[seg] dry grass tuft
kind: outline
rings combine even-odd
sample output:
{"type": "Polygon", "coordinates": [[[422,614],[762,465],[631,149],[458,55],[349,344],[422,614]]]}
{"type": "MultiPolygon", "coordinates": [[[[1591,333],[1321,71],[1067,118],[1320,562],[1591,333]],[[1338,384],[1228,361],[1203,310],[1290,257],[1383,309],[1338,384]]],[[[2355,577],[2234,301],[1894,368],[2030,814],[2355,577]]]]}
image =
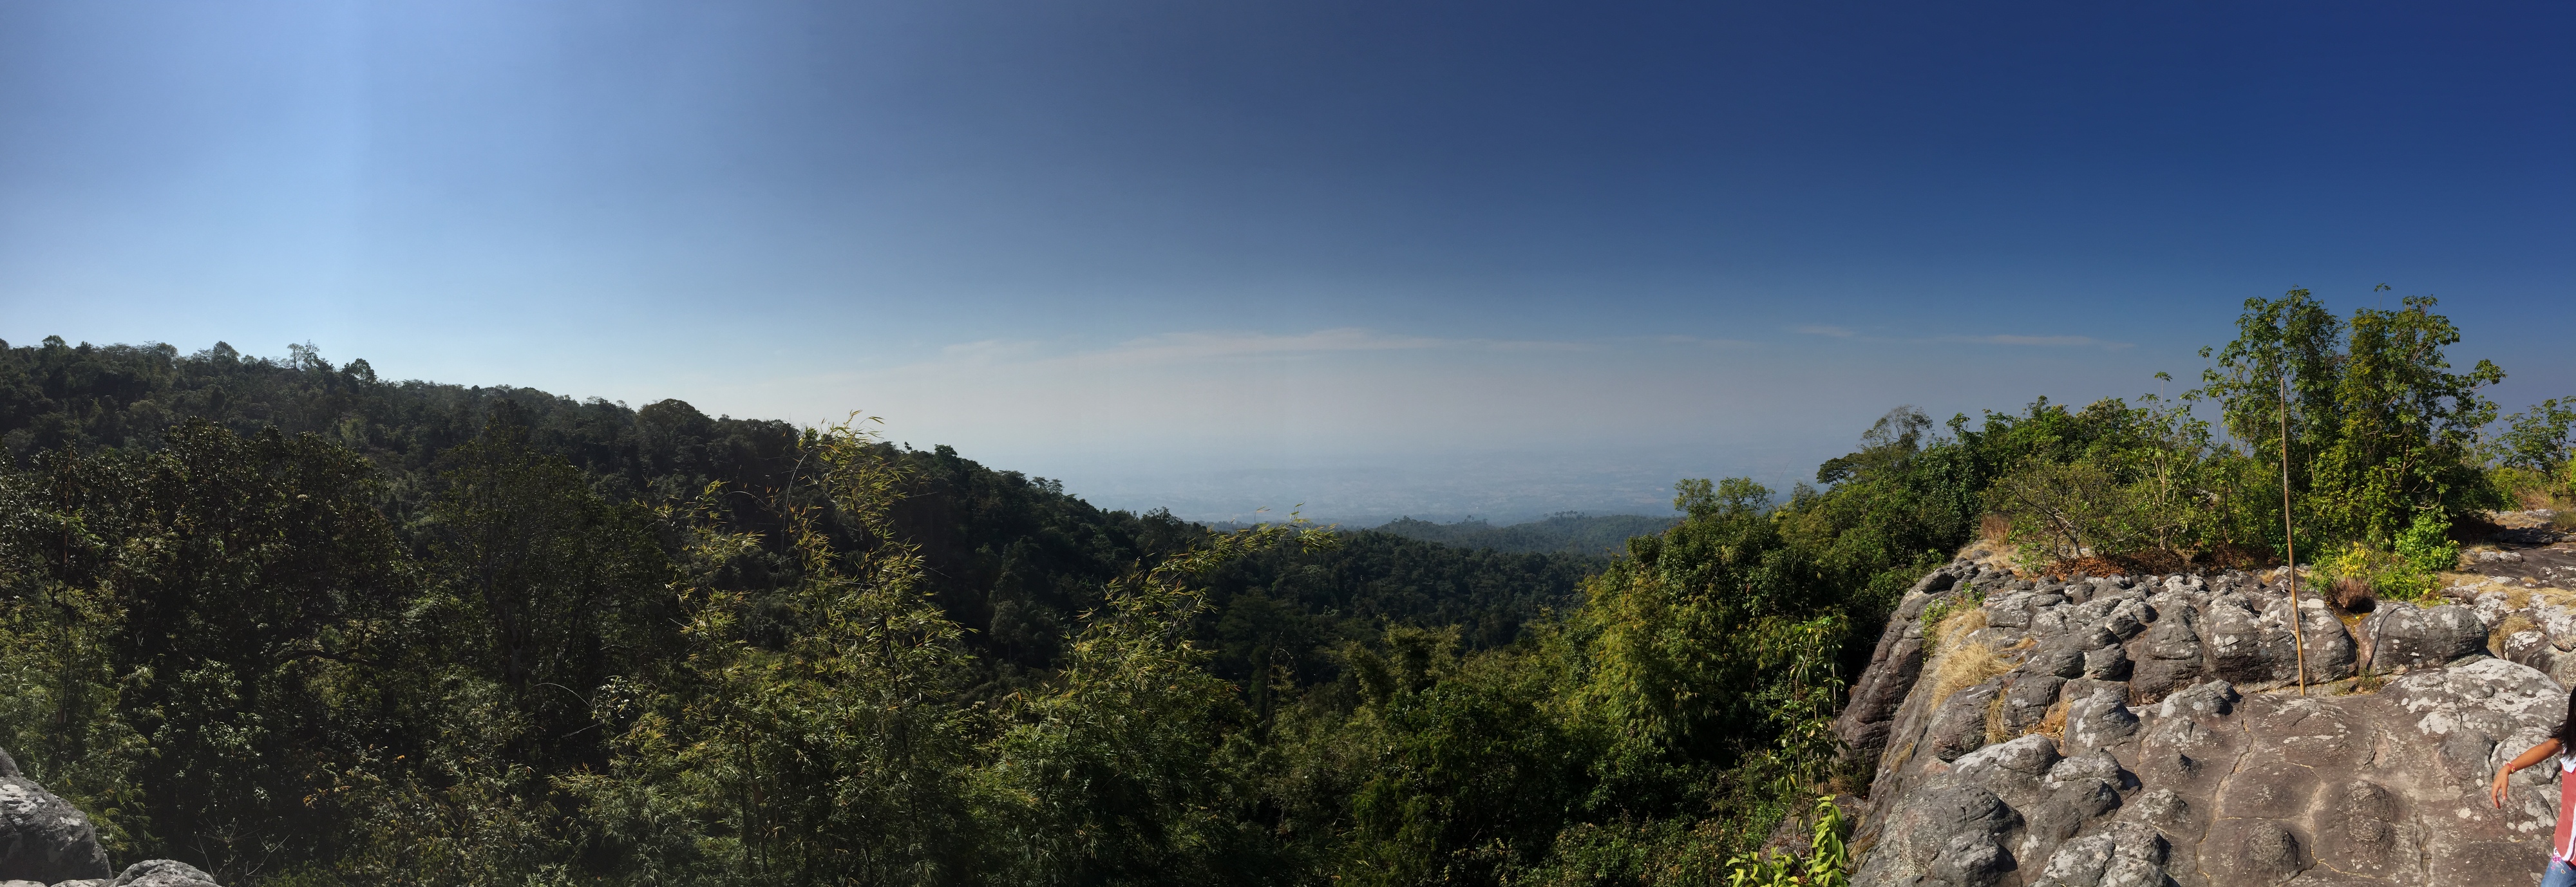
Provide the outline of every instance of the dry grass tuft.
{"type": "Polygon", "coordinates": [[[1937,655],[1946,650],[1959,640],[1988,626],[1988,613],[1980,606],[1969,606],[1946,615],[1932,627],[1932,648],[1937,655]]]}
{"type": "Polygon", "coordinates": [[[1992,745],[2014,738],[2007,730],[2004,721],[2005,693],[1997,693],[1989,702],[1984,722],[1985,745],[1992,745]]]}
{"type": "Polygon", "coordinates": [[[2096,577],[2129,574],[2136,572],[2120,562],[2097,556],[2087,556],[2078,558],[2058,561],[2049,566],[2045,574],[2052,578],[2070,579],[2077,574],[2096,577]]]}
{"type": "Polygon", "coordinates": [[[1933,673],[1930,706],[1936,709],[1953,693],[2011,671],[2014,664],[1999,654],[1993,647],[1979,643],[1964,642],[1947,646],[1930,666],[1933,673]]]}
{"type": "Polygon", "coordinates": [[[2042,720],[2023,735],[2044,735],[2062,742],[2066,725],[2068,702],[2061,698],[2058,702],[2054,703],[2044,715],[2042,720]]]}
{"type": "Polygon", "coordinates": [[[2487,648],[2492,656],[2503,658],[2505,641],[2515,634],[2538,627],[2531,620],[2519,613],[2513,613],[2508,615],[2497,624],[2488,637],[2487,648]]]}
{"type": "Polygon", "coordinates": [[[2007,515],[1988,513],[1981,518],[1979,528],[1979,538],[1988,547],[2001,547],[2009,541],[2012,528],[2012,521],[2007,515]]]}

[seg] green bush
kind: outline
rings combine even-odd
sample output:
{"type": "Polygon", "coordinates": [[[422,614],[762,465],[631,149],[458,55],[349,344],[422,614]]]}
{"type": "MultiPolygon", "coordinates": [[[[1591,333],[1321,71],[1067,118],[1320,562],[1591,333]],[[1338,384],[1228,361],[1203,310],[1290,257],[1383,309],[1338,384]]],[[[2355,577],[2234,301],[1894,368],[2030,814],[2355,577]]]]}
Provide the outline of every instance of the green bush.
{"type": "Polygon", "coordinates": [[[2401,532],[2392,548],[2379,548],[2360,541],[2348,542],[2338,553],[2318,560],[2317,582],[2329,588],[2339,580],[2352,579],[2365,583],[2379,597],[2409,601],[2424,600],[2439,588],[2439,573],[2457,568],[2460,546],[2446,537],[2447,523],[2430,511],[2421,513],[2401,532]]]}
{"type": "Polygon", "coordinates": [[[1810,837],[1810,851],[1803,859],[1784,855],[1742,854],[1728,860],[1727,887],[1848,887],[1850,854],[1846,841],[1848,824],[1830,796],[1818,798],[1813,813],[1815,821],[1810,837]]]}

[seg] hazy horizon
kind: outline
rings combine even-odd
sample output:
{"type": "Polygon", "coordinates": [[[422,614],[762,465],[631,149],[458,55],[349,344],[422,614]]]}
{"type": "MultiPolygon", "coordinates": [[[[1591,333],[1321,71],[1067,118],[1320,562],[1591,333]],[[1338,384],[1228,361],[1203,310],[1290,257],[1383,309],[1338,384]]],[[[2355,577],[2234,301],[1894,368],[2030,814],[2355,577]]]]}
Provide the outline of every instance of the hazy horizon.
{"type": "Polygon", "coordinates": [[[2493,394],[2508,409],[2576,392],[2576,153],[2576,12],[2557,4],[2301,4],[2120,9],[2012,3],[1949,7],[1116,3],[499,3],[0,4],[0,339],[233,345],[259,355],[310,341],[333,361],[364,357],[386,377],[497,385],[812,424],[860,410],[885,417],[890,437],[1051,478],[1100,504],[1222,519],[1262,507],[1334,516],[1661,512],[1678,477],[1747,475],[1785,490],[1899,403],[1939,416],[2154,392],[2158,371],[2190,384],[2246,299],[2306,286],[2339,312],[2429,292],[2465,331],[2454,364],[2492,357],[2511,375],[2493,394]]]}

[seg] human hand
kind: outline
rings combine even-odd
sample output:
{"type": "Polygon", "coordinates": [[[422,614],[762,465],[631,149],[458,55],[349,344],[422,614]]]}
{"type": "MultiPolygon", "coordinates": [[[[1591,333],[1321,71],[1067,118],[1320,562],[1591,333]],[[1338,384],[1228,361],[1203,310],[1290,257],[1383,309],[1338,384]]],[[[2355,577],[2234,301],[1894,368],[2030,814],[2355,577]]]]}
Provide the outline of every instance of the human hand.
{"type": "Polygon", "coordinates": [[[2491,785],[2491,800],[2496,808],[2501,809],[2509,789],[2509,779],[2511,771],[2500,767],[2496,772],[2491,785]]]}

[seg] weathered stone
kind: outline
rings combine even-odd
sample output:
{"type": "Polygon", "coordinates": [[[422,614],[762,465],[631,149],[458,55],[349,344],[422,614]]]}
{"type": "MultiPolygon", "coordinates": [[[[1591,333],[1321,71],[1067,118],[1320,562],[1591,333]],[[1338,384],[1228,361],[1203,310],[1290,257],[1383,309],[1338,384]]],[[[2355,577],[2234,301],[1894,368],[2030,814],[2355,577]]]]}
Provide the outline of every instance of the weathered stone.
{"type": "Polygon", "coordinates": [[[2154,611],[2142,600],[2137,599],[2134,592],[2129,592],[2131,596],[2118,601],[2109,611],[2098,626],[2103,630],[2120,641],[2125,641],[2145,630],[2146,625],[2157,617],[2154,611]]]}
{"type": "Polygon", "coordinates": [[[1877,753],[1883,749],[1889,729],[1888,723],[1911,690],[1922,669],[1924,644],[1920,638],[1905,637],[1894,631],[1859,682],[1852,689],[1849,703],[1836,721],[1836,730],[1845,743],[1874,761],[1877,753]]]}
{"type": "Polygon", "coordinates": [[[2502,646],[2502,658],[2534,668],[2546,673],[2552,670],[2560,654],[2545,632],[2536,629],[2517,632],[2507,637],[2502,646]]]}
{"type": "Polygon", "coordinates": [[[135,863],[109,883],[108,887],[218,887],[212,876],[186,863],[165,859],[156,859],[135,863]]]}
{"type": "Polygon", "coordinates": [[[2213,826],[2211,835],[2204,842],[2205,847],[2216,852],[2202,852],[2202,861],[2214,883],[2231,884],[2278,884],[2304,871],[2310,863],[2302,842],[2285,821],[2270,819],[2222,820],[2213,826]]]}
{"type": "Polygon", "coordinates": [[[2202,634],[2208,645],[2211,671],[2219,677],[2237,683],[2261,683],[2272,679],[2272,665],[2263,648],[2260,622],[2250,601],[2244,595],[2229,592],[2213,595],[2204,609],[2202,634]]]}
{"type": "Polygon", "coordinates": [[[1994,835],[1963,833],[1952,836],[1931,866],[1925,883],[1961,887],[1988,887],[2001,883],[2004,875],[2015,867],[2014,860],[1994,835]]]}
{"type": "Polygon", "coordinates": [[[2304,637],[2304,663],[2297,657],[2301,635],[2294,635],[2290,627],[2287,597],[2272,598],[2265,605],[2259,621],[2262,631],[2262,647],[2272,664],[2271,677],[2272,681],[2295,681],[2303,664],[2308,682],[2315,683],[2338,680],[2354,673],[2357,661],[2356,647],[2347,630],[2319,598],[2304,595],[2300,602],[2299,628],[2304,637]]]}
{"type": "Polygon", "coordinates": [[[22,776],[0,776],[0,879],[23,879],[47,883],[86,878],[106,877],[113,874],[90,822],[82,812],[22,776]]]}
{"type": "Polygon", "coordinates": [[[1888,804],[1882,836],[1865,856],[1853,881],[1857,887],[1914,883],[1933,871],[1936,858],[1953,852],[1952,870],[1960,868],[1969,849],[1954,841],[1968,837],[1967,845],[1981,837],[1991,844],[2020,824],[2020,817],[1994,793],[1975,786],[1943,781],[1888,804]]]}
{"type": "Polygon", "coordinates": [[[2407,820],[2401,800],[2384,787],[2366,780],[2354,780],[2320,800],[2329,804],[2319,822],[2314,850],[2317,861],[2337,871],[2389,880],[2393,883],[2410,883],[2416,870],[2416,829],[2407,820]]]}
{"type": "Polygon", "coordinates": [[[2167,880],[2160,868],[2167,855],[2168,845],[2154,829],[2133,823],[2115,823],[2101,833],[2064,842],[2050,857],[2033,887],[2096,887],[2115,883],[2138,885],[2163,885],[2167,880]]]}
{"type": "Polygon", "coordinates": [[[2138,732],[2139,719],[2127,709],[2125,698],[2115,688],[2103,687],[2090,698],[2070,702],[2065,733],[2068,749],[2083,752],[2097,751],[2127,741],[2138,732]]]}
{"type": "Polygon", "coordinates": [[[2096,753],[2061,759],[2045,775],[2045,786],[2054,791],[2063,784],[2069,784],[2089,779],[2099,780],[2118,788],[2127,788],[2136,784],[2134,777],[2120,765],[2116,759],[2106,753],[2096,753]]]}
{"type": "Polygon", "coordinates": [[[2002,728],[2009,735],[2019,735],[2039,726],[2045,719],[2047,711],[2058,701],[2060,688],[2067,683],[2066,679],[2052,675],[2019,674],[2012,677],[2004,687],[2002,704],[1999,714],[2002,728]]]}
{"type": "Polygon", "coordinates": [[[1947,762],[1986,745],[1987,710],[2000,693],[2000,679],[1978,684],[1955,692],[1939,706],[1925,734],[1924,745],[1938,758],[1947,762]]]}
{"type": "Polygon", "coordinates": [[[2085,665],[2082,677],[2095,680],[2126,681],[2131,675],[2131,661],[2121,647],[2114,645],[2084,652],[2085,665]]]}
{"type": "Polygon", "coordinates": [[[2035,652],[2030,660],[2025,663],[2024,670],[2037,674],[2049,675],[2065,679],[2082,677],[2085,665],[2084,651],[2067,645],[2057,645],[2043,648],[2035,652]]]}
{"type": "Polygon", "coordinates": [[[2037,801],[2049,788],[2043,781],[2060,759],[2053,742],[2047,736],[2028,736],[1989,746],[1959,758],[1952,765],[1952,774],[1957,781],[1985,788],[2016,808],[2025,807],[2037,801]]]}
{"type": "Polygon", "coordinates": [[[2019,848],[2021,858],[2046,859],[2060,842],[2075,835],[2087,821],[2117,809],[2120,799],[2115,784],[2102,779],[2086,777],[2060,783],[2027,811],[2025,837],[2019,848]]]}
{"type": "Polygon", "coordinates": [[[2427,609],[2395,603],[2382,605],[2366,622],[2373,639],[2371,666],[2379,670],[2442,664],[2484,651],[2486,630],[2471,608],[2451,603],[2427,609]]]}
{"type": "Polygon", "coordinates": [[[2159,714],[2166,718],[2192,718],[2224,715],[2232,711],[2234,703],[2242,697],[2230,684],[2222,680],[2213,680],[2186,688],[2167,695],[2158,707],[2159,714]]]}
{"type": "Polygon", "coordinates": [[[2029,638],[2015,671],[1930,707],[1913,675],[1875,692],[1904,702],[1877,702],[1893,750],[1878,769],[1856,835],[1860,886],[1990,884],[2008,887],[2531,883],[2557,812],[2556,767],[2532,768],[2514,776],[2503,807],[2487,803],[2483,788],[2497,761],[2539,742],[2566,712],[2568,691],[2545,670],[2576,670],[2576,658],[2556,638],[2576,639],[2576,610],[2536,600],[2518,611],[2502,593],[2480,595],[2477,609],[2389,602],[2355,633],[2308,595],[2294,611],[2282,587],[2263,587],[2246,575],[2072,582],[2063,589],[2012,590],[2001,577],[1977,575],[1991,602],[2028,615],[2026,630],[1989,622],[1992,641],[2029,638]],[[2038,726],[2053,698],[2067,718],[2055,742],[2035,734],[1979,748],[1989,726],[2010,737],[2038,726]],[[2519,614],[2537,627],[2504,639],[2508,660],[2484,657],[2485,630],[2519,614]],[[2333,683],[2356,670],[2364,640],[2372,640],[2385,684],[2333,683]],[[2109,653],[2083,657],[2116,646],[2130,669],[2118,677],[2109,653]],[[2309,667],[2306,694],[2293,685],[2302,653],[2309,667]],[[2293,619],[2306,644],[2291,642],[2293,619]]]}
{"type": "Polygon", "coordinates": [[[2199,678],[2205,673],[2201,642],[2190,610],[2174,606],[2157,608],[2164,615],[2134,644],[2137,662],[2130,680],[2134,697],[2142,703],[2156,701],[2172,690],[2199,678]]]}

